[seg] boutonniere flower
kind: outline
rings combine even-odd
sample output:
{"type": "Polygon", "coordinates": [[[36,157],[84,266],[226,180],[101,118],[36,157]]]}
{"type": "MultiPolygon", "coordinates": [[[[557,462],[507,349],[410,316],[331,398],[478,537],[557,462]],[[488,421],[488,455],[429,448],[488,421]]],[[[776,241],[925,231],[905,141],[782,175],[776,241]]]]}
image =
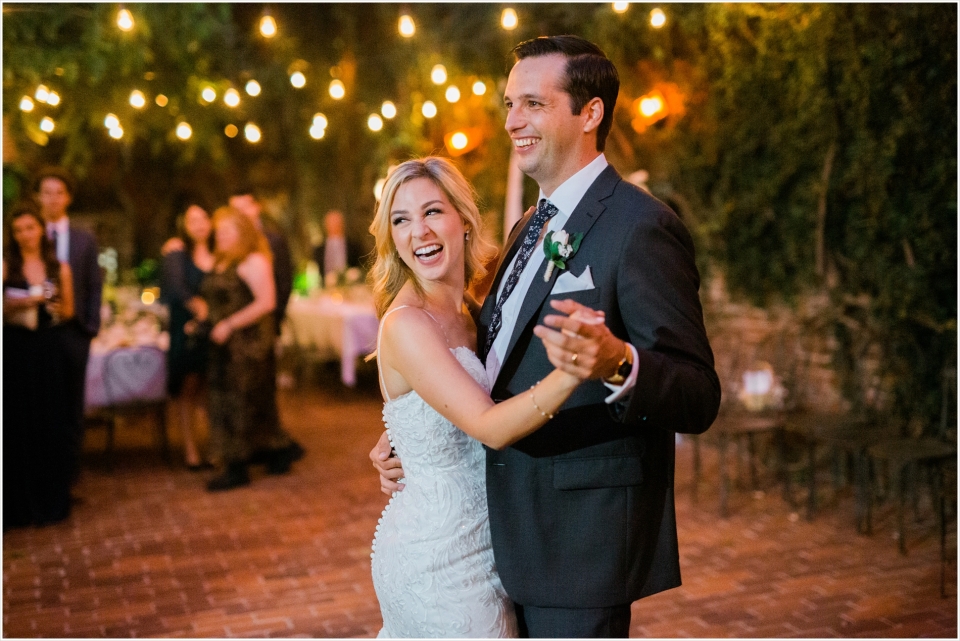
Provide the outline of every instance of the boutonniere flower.
{"type": "Polygon", "coordinates": [[[584,235],[580,233],[570,234],[564,230],[553,232],[548,232],[543,243],[544,252],[549,262],[544,273],[544,281],[549,281],[555,268],[566,269],[566,261],[573,257],[578,250],[584,235]]]}

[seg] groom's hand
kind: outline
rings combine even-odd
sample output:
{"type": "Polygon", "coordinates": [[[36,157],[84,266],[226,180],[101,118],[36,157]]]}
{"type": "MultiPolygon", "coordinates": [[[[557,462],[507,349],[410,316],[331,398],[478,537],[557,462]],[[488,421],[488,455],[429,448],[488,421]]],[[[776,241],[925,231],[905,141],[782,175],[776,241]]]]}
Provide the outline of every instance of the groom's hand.
{"type": "Polygon", "coordinates": [[[570,299],[551,301],[551,307],[567,315],[547,315],[544,319],[544,324],[534,328],[534,332],[543,342],[550,362],[557,368],[582,379],[599,379],[611,377],[616,371],[625,350],[625,343],[612,334],[606,326],[603,312],[586,307],[570,299]]]}
{"type": "Polygon", "coordinates": [[[376,445],[371,451],[369,455],[374,467],[378,471],[380,478],[381,491],[391,497],[395,491],[403,491],[403,484],[396,482],[404,477],[400,459],[392,455],[392,449],[387,435],[384,431],[376,445]]]}

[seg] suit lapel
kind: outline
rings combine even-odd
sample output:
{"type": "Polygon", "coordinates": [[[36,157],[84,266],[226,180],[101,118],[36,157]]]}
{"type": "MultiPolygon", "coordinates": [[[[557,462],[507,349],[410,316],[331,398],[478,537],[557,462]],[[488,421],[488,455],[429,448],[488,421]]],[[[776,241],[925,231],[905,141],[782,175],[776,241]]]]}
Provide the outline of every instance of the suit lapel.
{"type": "MultiPolygon", "coordinates": [[[[570,233],[584,233],[584,243],[590,229],[606,208],[602,201],[611,195],[615,186],[621,179],[612,165],[608,165],[587,191],[563,228],[570,233]]],[[[555,269],[550,279],[545,282],[542,276],[546,267],[546,258],[541,250],[539,254],[539,267],[522,304],[506,351],[500,362],[506,363],[521,335],[538,312],[562,270],[555,269]]],[[[498,273],[498,278],[503,274],[498,273]]]]}

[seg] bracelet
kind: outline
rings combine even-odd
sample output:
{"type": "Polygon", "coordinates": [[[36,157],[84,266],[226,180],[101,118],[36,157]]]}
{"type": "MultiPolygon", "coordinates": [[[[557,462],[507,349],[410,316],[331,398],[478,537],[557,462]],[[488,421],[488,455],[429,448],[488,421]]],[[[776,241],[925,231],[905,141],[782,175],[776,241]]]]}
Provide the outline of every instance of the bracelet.
{"type": "Polygon", "coordinates": [[[534,394],[534,390],[538,383],[530,387],[530,395],[531,401],[536,410],[544,417],[545,417],[549,420],[554,418],[554,414],[544,412],[537,404],[535,400],[534,394]]]}

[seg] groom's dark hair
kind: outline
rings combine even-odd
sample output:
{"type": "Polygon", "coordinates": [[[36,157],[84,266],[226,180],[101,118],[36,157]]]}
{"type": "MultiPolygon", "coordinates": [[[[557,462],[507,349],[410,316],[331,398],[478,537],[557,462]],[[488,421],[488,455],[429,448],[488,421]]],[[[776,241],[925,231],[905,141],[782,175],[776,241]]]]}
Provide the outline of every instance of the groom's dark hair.
{"type": "Polygon", "coordinates": [[[616,68],[597,45],[578,36],[571,35],[537,37],[523,42],[513,48],[514,62],[530,57],[537,57],[558,54],[567,57],[566,72],[566,82],[563,90],[571,96],[571,110],[574,115],[580,114],[587,103],[595,97],[600,97],[604,107],[604,114],[601,122],[597,129],[597,151],[604,151],[605,141],[611,129],[616,101],[619,91],[620,82],[616,68]]]}

